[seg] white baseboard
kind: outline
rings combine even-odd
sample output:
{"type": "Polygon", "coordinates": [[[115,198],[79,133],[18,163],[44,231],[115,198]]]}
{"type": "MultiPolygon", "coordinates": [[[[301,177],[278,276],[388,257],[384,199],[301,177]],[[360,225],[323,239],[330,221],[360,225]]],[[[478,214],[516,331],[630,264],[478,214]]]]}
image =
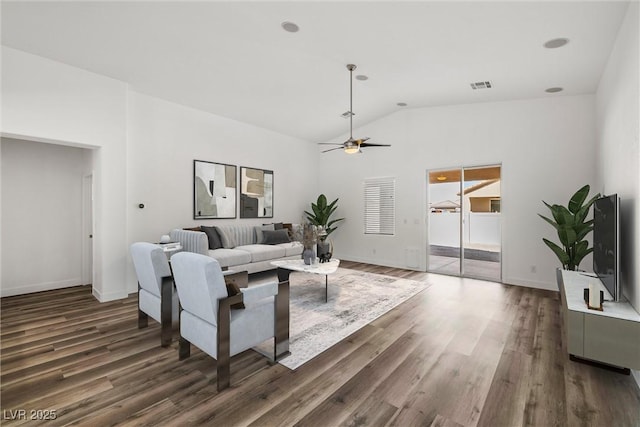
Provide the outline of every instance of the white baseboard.
{"type": "Polygon", "coordinates": [[[344,255],[346,256],[336,256],[336,258],[356,262],[358,262],[375,265],[396,268],[417,271],[425,271],[422,269],[414,267],[410,267],[379,259],[375,259],[357,256],[344,255]]]}
{"type": "Polygon", "coordinates": [[[558,292],[558,286],[554,283],[550,284],[550,283],[539,282],[522,279],[514,278],[503,278],[503,283],[516,286],[520,286],[538,289],[554,291],[558,292]]]}
{"type": "Polygon", "coordinates": [[[128,297],[128,293],[125,291],[115,292],[103,294],[94,287],[93,287],[92,291],[92,295],[100,302],[107,302],[116,300],[120,299],[124,299],[128,297]]]}
{"type": "Polygon", "coordinates": [[[0,290],[0,296],[3,297],[26,294],[38,292],[58,289],[76,286],[80,286],[82,283],[81,277],[60,281],[39,283],[7,288],[3,287],[0,290]]]}

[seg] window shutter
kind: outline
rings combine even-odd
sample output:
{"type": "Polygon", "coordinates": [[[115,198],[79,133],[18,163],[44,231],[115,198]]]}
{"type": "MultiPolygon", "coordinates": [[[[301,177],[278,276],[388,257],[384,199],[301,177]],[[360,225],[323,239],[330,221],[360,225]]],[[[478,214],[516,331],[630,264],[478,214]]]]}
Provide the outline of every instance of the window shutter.
{"type": "Polygon", "coordinates": [[[364,200],[365,204],[364,215],[365,234],[395,235],[395,178],[377,178],[375,179],[366,179],[364,182],[364,200]]]}

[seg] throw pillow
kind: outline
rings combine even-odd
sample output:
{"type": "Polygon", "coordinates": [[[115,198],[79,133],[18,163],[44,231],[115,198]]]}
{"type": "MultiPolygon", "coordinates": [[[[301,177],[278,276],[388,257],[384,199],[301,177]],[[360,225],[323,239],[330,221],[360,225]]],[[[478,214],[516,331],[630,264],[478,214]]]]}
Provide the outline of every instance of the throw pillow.
{"type": "Polygon", "coordinates": [[[268,224],[261,226],[257,226],[255,227],[256,237],[257,237],[256,242],[261,245],[264,241],[263,231],[271,231],[275,230],[273,224],[268,224]]]}
{"type": "Polygon", "coordinates": [[[273,226],[274,224],[274,229],[277,230],[283,229],[284,227],[282,222],[278,223],[274,223],[273,226]]]}
{"type": "Polygon", "coordinates": [[[264,239],[264,244],[269,244],[271,245],[283,243],[288,243],[291,241],[289,237],[288,230],[284,229],[268,231],[263,231],[264,239]]]}
{"type": "Polygon", "coordinates": [[[215,228],[219,235],[221,240],[222,246],[224,248],[230,249],[235,247],[237,245],[232,231],[227,229],[227,230],[221,227],[215,227],[215,228]]]}
{"type": "Polygon", "coordinates": [[[295,239],[293,227],[293,224],[291,223],[283,223],[283,228],[287,230],[289,235],[290,241],[294,241],[295,239]]]}
{"type": "MultiPolygon", "coordinates": [[[[240,289],[236,283],[226,283],[226,285],[229,298],[230,297],[241,293],[240,289]]],[[[238,303],[233,304],[229,307],[232,309],[244,309],[245,307],[244,302],[240,302],[238,303]]]]}
{"type": "Polygon", "coordinates": [[[209,244],[209,249],[213,250],[218,249],[223,247],[220,237],[215,227],[211,226],[201,226],[201,231],[207,235],[209,244]]]}

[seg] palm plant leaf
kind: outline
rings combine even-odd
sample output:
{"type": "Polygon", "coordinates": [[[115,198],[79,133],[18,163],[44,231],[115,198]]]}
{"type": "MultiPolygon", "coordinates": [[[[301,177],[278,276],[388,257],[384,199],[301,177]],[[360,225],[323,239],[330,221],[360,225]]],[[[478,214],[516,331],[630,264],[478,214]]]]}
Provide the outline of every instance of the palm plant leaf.
{"type": "Polygon", "coordinates": [[[569,262],[569,255],[561,248],[556,244],[552,242],[545,238],[543,238],[544,243],[554,252],[560,261],[563,266],[566,266],[569,262]]]}
{"type": "Polygon", "coordinates": [[[568,204],[568,210],[574,214],[578,212],[583,205],[590,190],[590,185],[585,185],[576,192],[571,198],[568,204]]]}
{"type": "Polygon", "coordinates": [[[591,207],[600,194],[597,194],[586,202],[590,188],[589,185],[585,185],[576,192],[571,198],[567,207],[555,204],[551,205],[543,200],[544,205],[552,212],[553,220],[538,213],[540,217],[556,229],[558,237],[563,248],[547,239],[543,239],[544,243],[553,251],[561,262],[564,268],[572,269],[576,269],[585,256],[594,250],[588,247],[588,242],[584,240],[593,229],[593,220],[585,221],[589,212],[591,207]]]}
{"type": "Polygon", "coordinates": [[[540,217],[546,221],[551,225],[557,230],[559,226],[558,225],[556,222],[540,214],[538,214],[540,217]]]}

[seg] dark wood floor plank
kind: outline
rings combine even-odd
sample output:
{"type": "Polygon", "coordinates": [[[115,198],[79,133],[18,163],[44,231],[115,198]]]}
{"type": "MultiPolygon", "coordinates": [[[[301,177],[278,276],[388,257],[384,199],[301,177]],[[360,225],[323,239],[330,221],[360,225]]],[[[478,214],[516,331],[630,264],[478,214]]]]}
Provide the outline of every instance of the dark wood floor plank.
{"type": "MultiPolygon", "coordinates": [[[[431,282],[431,286],[295,370],[272,364],[251,349],[231,358],[231,388],[218,393],[216,386],[216,361],[193,346],[190,358],[180,361],[177,355],[177,329],[170,347],[159,346],[160,326],[151,320],[147,329],[137,329],[137,296],[101,304],[92,296],[90,287],[76,287],[0,299],[0,411],[55,409],[59,418],[48,425],[143,425],[166,426],[186,425],[257,426],[319,425],[364,426],[565,426],[640,426],[640,392],[631,377],[570,361],[562,338],[560,302],[556,292],[344,261],[340,265],[353,270],[431,282]]],[[[40,425],[38,421],[2,419],[2,425],[40,425]]]]}
{"type": "Polygon", "coordinates": [[[531,376],[529,380],[529,393],[524,413],[524,426],[535,426],[541,425],[562,427],[567,424],[567,418],[565,399],[556,399],[556,395],[565,395],[565,385],[564,378],[565,374],[564,363],[558,363],[558,359],[563,360],[563,356],[561,336],[561,322],[558,302],[544,297],[540,302],[538,309],[537,319],[531,363],[531,376]]]}
{"type": "MultiPolygon", "coordinates": [[[[305,416],[298,423],[305,426],[315,426],[338,425],[343,423],[362,403],[368,394],[384,380],[421,345],[421,337],[409,331],[401,336],[388,348],[328,397],[305,416]]],[[[353,421],[362,418],[362,413],[353,417],[353,421]]]]}

